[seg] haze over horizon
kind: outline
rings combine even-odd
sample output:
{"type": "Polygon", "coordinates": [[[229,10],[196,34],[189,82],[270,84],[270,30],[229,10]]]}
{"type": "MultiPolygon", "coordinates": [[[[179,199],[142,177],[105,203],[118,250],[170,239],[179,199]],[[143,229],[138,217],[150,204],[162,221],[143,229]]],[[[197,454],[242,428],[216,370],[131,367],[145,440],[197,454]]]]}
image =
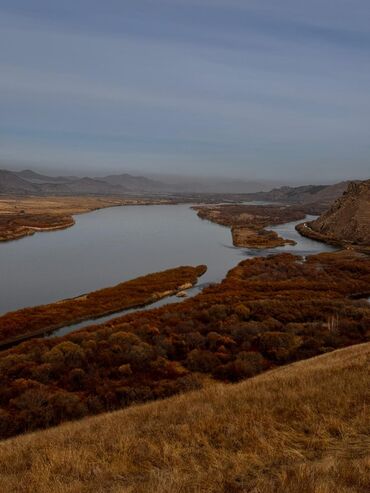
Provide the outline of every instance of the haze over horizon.
{"type": "Polygon", "coordinates": [[[0,0],[0,58],[0,166],[12,169],[30,168],[55,174],[100,175],[127,172],[139,175],[213,176],[282,182],[312,183],[369,178],[370,124],[370,3],[365,0],[313,0],[308,3],[302,0],[249,0],[138,0],[134,2],[83,0],[56,2],[44,0],[0,0]]]}

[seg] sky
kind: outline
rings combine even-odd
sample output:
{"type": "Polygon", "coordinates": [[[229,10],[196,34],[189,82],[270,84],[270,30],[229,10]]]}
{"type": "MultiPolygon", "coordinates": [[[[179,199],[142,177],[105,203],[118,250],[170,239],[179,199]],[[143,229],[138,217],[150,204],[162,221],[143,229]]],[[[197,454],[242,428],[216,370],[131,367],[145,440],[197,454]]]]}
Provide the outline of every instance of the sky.
{"type": "Polygon", "coordinates": [[[0,0],[0,167],[19,169],[27,167],[55,172],[107,174],[112,172],[159,173],[304,182],[336,181],[349,178],[370,178],[370,0],[181,0],[0,0]]]}

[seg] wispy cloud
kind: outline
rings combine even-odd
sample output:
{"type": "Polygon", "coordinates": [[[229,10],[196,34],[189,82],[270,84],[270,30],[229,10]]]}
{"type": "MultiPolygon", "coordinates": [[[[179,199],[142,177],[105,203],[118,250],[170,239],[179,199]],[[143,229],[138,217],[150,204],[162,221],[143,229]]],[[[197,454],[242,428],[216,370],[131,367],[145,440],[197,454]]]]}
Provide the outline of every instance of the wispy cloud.
{"type": "Polygon", "coordinates": [[[131,169],[168,171],[186,166],[189,172],[196,172],[200,165],[211,173],[225,165],[231,174],[289,176],[293,172],[314,176],[324,161],[328,174],[346,175],[346,161],[351,160],[351,174],[355,169],[359,177],[366,175],[368,168],[370,109],[370,37],[364,17],[369,11],[368,1],[335,0],[305,2],[301,1],[177,0],[140,1],[130,4],[113,0],[103,2],[81,0],[52,3],[43,0],[3,1],[0,6],[0,45],[7,48],[0,51],[0,158],[60,161],[64,159],[68,165],[119,167],[120,162],[131,169]]]}

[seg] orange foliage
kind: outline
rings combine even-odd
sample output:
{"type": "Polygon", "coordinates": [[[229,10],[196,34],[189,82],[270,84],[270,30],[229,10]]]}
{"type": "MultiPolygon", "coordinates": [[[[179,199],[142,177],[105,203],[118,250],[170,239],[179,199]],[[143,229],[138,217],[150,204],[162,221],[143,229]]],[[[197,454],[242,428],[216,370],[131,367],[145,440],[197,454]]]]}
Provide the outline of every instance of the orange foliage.
{"type": "Polygon", "coordinates": [[[364,255],[347,252],[314,255],[305,261],[299,257],[288,254],[246,260],[230,271],[225,280],[218,284],[210,286],[197,296],[180,303],[117,318],[102,325],[92,326],[60,338],[31,340],[0,354],[0,435],[5,437],[33,429],[54,425],[62,421],[123,407],[133,403],[164,397],[200,386],[199,373],[227,381],[235,381],[249,377],[276,366],[368,340],[370,323],[370,306],[367,301],[354,298],[370,290],[370,259],[364,255]]]}

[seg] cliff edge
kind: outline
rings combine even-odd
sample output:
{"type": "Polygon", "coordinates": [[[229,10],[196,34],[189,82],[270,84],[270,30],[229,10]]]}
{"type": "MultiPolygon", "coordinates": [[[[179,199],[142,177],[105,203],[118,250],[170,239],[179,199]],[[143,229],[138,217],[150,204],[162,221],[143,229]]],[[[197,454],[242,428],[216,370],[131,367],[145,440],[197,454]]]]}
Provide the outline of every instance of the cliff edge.
{"type": "Polygon", "coordinates": [[[370,251],[370,180],[366,180],[361,182],[350,182],[346,190],[341,197],[336,200],[330,208],[317,219],[308,223],[304,223],[297,226],[298,231],[305,236],[337,245],[344,246],[348,248],[353,247],[370,251]]]}

